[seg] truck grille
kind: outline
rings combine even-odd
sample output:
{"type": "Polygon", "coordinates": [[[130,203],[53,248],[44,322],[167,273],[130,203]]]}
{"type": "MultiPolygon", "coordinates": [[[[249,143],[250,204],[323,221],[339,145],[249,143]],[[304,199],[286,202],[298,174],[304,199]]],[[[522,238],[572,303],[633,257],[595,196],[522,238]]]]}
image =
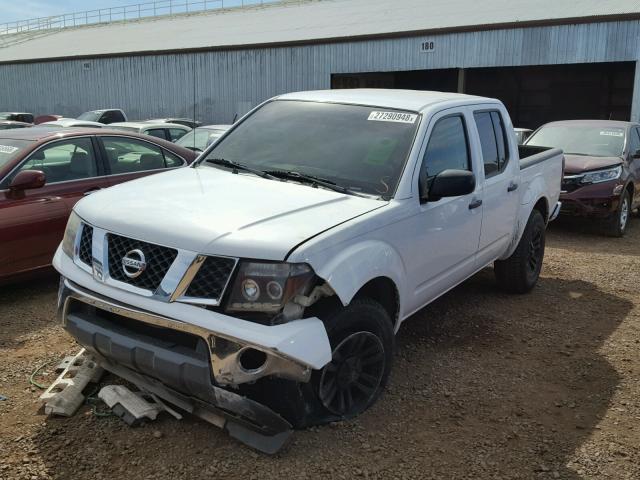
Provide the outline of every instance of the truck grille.
{"type": "Polygon", "coordinates": [[[93,265],[92,264],[92,245],[93,227],[87,224],[83,224],[82,229],[79,247],[79,252],[78,254],[80,261],[89,266],[93,265]]]}
{"type": "Polygon", "coordinates": [[[223,257],[215,257],[211,256],[206,258],[190,285],[185,294],[188,297],[193,297],[220,300],[234,268],[236,262],[235,259],[223,257]]]}
{"type": "Polygon", "coordinates": [[[178,254],[177,250],[112,234],[107,234],[109,274],[113,279],[144,289],[155,291],[160,284],[178,254]],[[124,272],[122,264],[122,259],[130,252],[137,249],[144,253],[146,267],[140,275],[134,278],[128,277],[124,272]]]}

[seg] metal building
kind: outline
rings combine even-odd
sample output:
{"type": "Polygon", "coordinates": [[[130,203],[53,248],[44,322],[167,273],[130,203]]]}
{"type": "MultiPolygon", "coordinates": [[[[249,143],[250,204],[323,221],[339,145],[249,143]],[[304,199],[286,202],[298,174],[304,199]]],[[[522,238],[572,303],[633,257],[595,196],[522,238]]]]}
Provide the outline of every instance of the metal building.
{"type": "Polygon", "coordinates": [[[278,2],[262,5],[65,28],[42,27],[28,32],[0,34],[0,110],[16,110],[74,116],[86,110],[105,107],[124,108],[132,119],[168,116],[194,116],[206,122],[227,123],[270,96],[296,90],[359,87],[405,88],[456,91],[501,98],[509,108],[516,126],[535,127],[549,120],[571,118],[640,119],[640,0],[415,0],[311,0],[278,2]]]}

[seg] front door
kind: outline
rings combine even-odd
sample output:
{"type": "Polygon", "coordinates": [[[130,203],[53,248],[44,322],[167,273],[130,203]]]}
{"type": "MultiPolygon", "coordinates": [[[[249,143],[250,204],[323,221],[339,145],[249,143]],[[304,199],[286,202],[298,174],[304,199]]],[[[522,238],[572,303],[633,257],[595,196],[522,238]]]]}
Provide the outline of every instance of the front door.
{"type": "Polygon", "coordinates": [[[88,136],[56,141],[45,145],[31,154],[11,176],[8,182],[21,170],[42,170],[46,176],[46,183],[42,188],[29,190],[13,195],[7,190],[3,191],[0,203],[0,277],[36,269],[50,264],[56,249],[62,239],[66,223],[74,204],[85,195],[108,185],[96,157],[92,139],[88,136]]]}
{"type": "MultiPolygon", "coordinates": [[[[481,198],[482,194],[481,184],[477,182],[475,191],[471,194],[432,201],[421,202],[418,215],[413,217],[411,231],[407,233],[413,246],[404,258],[410,259],[411,264],[407,265],[415,291],[415,304],[412,310],[432,300],[440,294],[466,278],[473,273],[482,220],[481,198]]],[[[433,125],[427,135],[428,141],[423,153],[419,176],[426,178],[428,183],[439,173],[447,169],[453,169],[475,171],[468,134],[468,119],[462,111],[453,113],[449,110],[434,117],[433,125]]]]}

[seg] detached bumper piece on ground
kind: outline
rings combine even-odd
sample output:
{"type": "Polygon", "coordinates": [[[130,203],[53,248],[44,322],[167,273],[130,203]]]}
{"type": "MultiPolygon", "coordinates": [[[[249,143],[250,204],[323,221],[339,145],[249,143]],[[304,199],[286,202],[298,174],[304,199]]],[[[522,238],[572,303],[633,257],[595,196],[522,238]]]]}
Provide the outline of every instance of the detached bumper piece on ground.
{"type": "Polygon", "coordinates": [[[98,383],[103,373],[103,369],[97,364],[92,356],[83,348],[74,357],[66,357],[58,366],[55,371],[62,371],[57,378],[39,398],[45,401],[44,409],[47,415],[56,415],[68,417],[72,416],[85,401],[85,397],[82,392],[89,383],[98,383]]]}

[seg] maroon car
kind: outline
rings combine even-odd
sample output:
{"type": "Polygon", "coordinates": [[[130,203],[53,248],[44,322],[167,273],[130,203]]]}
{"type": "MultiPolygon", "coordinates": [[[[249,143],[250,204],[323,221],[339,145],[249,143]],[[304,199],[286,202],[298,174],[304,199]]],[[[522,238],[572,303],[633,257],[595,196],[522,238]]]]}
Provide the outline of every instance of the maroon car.
{"type": "Polygon", "coordinates": [[[67,220],[73,206],[80,198],[97,190],[143,176],[190,164],[197,155],[192,151],[160,139],[139,134],[88,128],[51,129],[43,127],[0,131],[0,284],[33,273],[49,266],[56,248],[61,241],[67,220]]]}
{"type": "Polygon", "coordinates": [[[541,127],[526,140],[526,145],[555,147],[563,149],[566,161],[561,194],[562,214],[595,219],[601,222],[607,233],[613,236],[621,236],[625,233],[633,209],[640,207],[640,124],[628,122],[600,120],[576,120],[547,123],[541,127]]]}

